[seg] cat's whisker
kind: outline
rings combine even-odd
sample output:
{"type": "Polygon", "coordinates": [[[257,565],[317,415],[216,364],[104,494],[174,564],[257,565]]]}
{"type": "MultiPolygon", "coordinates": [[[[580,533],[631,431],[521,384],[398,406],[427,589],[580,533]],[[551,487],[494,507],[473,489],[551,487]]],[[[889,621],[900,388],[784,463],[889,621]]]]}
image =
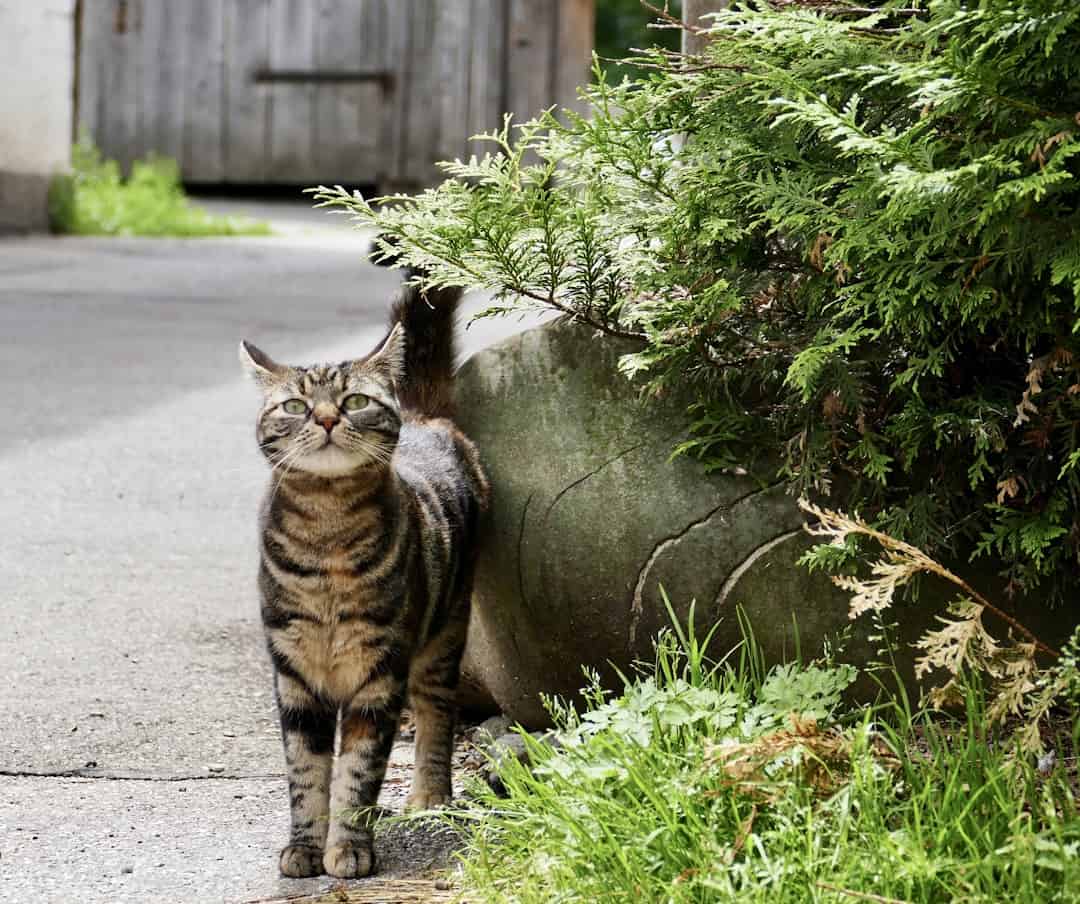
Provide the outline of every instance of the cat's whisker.
{"type": "Polygon", "coordinates": [[[347,434],[347,437],[355,447],[372,455],[383,460],[388,461],[391,453],[381,444],[372,442],[361,435],[352,436],[347,434]]]}
{"type": "Polygon", "coordinates": [[[269,493],[269,500],[273,500],[285,479],[292,470],[295,464],[308,450],[308,444],[297,443],[287,449],[275,466],[275,470],[280,472],[269,493]]]}
{"type": "Polygon", "coordinates": [[[392,460],[394,450],[383,443],[371,442],[362,432],[348,426],[344,432],[344,437],[349,443],[351,447],[366,454],[372,459],[381,464],[388,465],[392,460]]]}

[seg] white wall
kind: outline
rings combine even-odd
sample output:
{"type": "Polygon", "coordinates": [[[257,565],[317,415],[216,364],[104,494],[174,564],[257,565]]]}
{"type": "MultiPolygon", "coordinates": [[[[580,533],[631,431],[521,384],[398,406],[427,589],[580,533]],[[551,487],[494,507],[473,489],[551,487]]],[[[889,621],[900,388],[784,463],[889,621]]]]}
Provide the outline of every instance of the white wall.
{"type": "Polygon", "coordinates": [[[74,0],[0,0],[0,230],[38,229],[46,226],[46,194],[49,176],[68,165],[72,140],[74,76],[74,0]]]}

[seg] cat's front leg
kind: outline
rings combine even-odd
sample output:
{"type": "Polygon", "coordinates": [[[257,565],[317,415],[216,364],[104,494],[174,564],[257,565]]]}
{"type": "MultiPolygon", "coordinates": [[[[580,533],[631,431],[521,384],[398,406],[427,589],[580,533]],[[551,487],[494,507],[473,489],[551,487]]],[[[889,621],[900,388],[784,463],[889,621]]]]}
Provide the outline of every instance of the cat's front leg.
{"type": "Polygon", "coordinates": [[[281,851],[279,865],[282,875],[290,877],[307,877],[321,874],[323,870],[323,857],[329,822],[328,816],[333,748],[337,714],[335,709],[315,698],[300,680],[278,671],[275,680],[287,769],[290,798],[291,827],[289,844],[281,851]]]}
{"type": "Polygon", "coordinates": [[[399,722],[404,690],[404,680],[380,703],[371,703],[368,696],[360,696],[342,711],[340,748],[333,776],[330,805],[331,823],[323,864],[327,874],[341,878],[365,877],[375,869],[373,835],[376,805],[399,722]]]}

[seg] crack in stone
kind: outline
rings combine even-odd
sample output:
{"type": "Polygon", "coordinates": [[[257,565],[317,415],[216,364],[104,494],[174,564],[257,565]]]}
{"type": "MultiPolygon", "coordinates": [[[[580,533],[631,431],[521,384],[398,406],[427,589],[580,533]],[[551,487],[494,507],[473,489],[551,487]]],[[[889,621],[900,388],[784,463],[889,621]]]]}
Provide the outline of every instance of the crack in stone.
{"type": "Polygon", "coordinates": [[[644,440],[618,453],[581,477],[576,479],[557,493],[545,512],[542,524],[545,524],[552,510],[564,495],[621,458],[645,445],[644,440]]]}
{"type": "Polygon", "coordinates": [[[802,533],[803,529],[799,528],[780,535],[756,548],[732,571],[722,586],[716,598],[715,605],[718,609],[725,604],[729,595],[743,575],[756,561],[776,546],[788,539],[802,533]]]}
{"type": "Polygon", "coordinates": [[[747,500],[772,489],[778,484],[774,483],[753,490],[729,502],[722,502],[675,534],[662,539],[656,544],[640,570],[631,602],[631,615],[628,633],[628,649],[632,652],[637,636],[637,632],[643,612],[643,596],[648,575],[658,559],[666,550],[683,539],[690,531],[703,526],[717,514],[728,512],[747,500]]]}
{"type": "MultiPolygon", "coordinates": [[[[619,452],[582,476],[576,479],[559,491],[547,508],[541,521],[541,530],[543,530],[550,513],[558,502],[570,491],[618,460],[646,444],[643,440],[619,452]]],[[[528,510],[538,491],[534,490],[527,497],[522,509],[517,542],[517,573],[519,596],[522,606],[527,610],[529,606],[525,591],[525,584],[522,552],[526,528],[528,510]]],[[[518,641],[513,631],[510,637],[516,655],[520,658],[520,651],[518,641]]]]}
{"type": "Polygon", "coordinates": [[[631,603],[631,616],[628,634],[628,648],[631,652],[636,641],[637,631],[643,611],[643,595],[648,574],[659,557],[664,551],[681,540],[692,530],[705,524],[715,515],[726,507],[726,503],[721,503],[712,509],[703,517],[693,522],[677,533],[658,542],[640,570],[631,603]]]}
{"type": "MultiPolygon", "coordinates": [[[[523,607],[528,610],[528,603],[525,595],[522,556],[522,552],[528,509],[536,493],[535,489],[527,497],[522,510],[519,528],[519,534],[517,542],[517,574],[520,600],[523,607]]],[[[510,631],[510,637],[516,655],[520,658],[520,652],[515,631],[510,631]]]]}
{"type": "Polygon", "coordinates": [[[63,770],[22,770],[0,769],[0,777],[23,778],[76,778],[109,781],[136,781],[172,783],[198,781],[243,780],[279,780],[285,778],[285,773],[260,773],[248,774],[226,773],[210,773],[167,775],[137,772],[107,772],[95,769],[76,768],[63,770]]]}

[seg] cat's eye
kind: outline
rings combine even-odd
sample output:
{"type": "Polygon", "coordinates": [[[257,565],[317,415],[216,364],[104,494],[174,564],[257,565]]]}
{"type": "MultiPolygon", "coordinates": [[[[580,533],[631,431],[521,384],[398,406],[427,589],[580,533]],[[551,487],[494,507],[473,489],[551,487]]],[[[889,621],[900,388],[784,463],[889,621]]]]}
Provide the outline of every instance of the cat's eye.
{"type": "Polygon", "coordinates": [[[353,394],[345,398],[342,403],[342,408],[346,411],[358,411],[366,407],[369,401],[367,396],[360,394],[353,394]]]}
{"type": "Polygon", "coordinates": [[[287,414],[297,415],[306,414],[308,410],[307,404],[300,399],[290,399],[281,404],[283,409],[287,414]]]}

